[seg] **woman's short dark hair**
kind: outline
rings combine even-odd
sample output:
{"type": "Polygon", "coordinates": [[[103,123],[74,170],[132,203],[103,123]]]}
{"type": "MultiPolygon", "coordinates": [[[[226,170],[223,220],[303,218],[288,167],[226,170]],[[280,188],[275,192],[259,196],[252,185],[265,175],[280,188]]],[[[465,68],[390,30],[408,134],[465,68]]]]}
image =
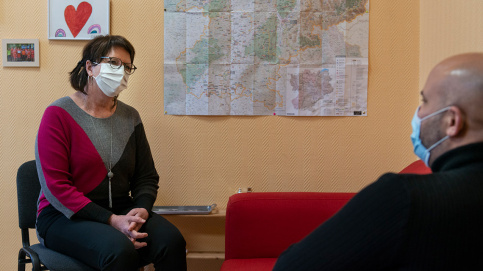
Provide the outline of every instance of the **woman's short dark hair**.
{"type": "Polygon", "coordinates": [[[78,62],[76,67],[70,72],[70,82],[72,87],[76,90],[85,93],[85,87],[88,81],[88,74],[85,68],[86,62],[88,59],[92,62],[100,62],[100,57],[107,56],[111,49],[115,47],[119,47],[125,49],[129,54],[131,59],[131,63],[133,63],[135,54],[134,48],[130,42],[125,38],[121,36],[113,35],[107,35],[105,36],[99,36],[93,39],[87,43],[83,49],[82,60],[78,62]]]}

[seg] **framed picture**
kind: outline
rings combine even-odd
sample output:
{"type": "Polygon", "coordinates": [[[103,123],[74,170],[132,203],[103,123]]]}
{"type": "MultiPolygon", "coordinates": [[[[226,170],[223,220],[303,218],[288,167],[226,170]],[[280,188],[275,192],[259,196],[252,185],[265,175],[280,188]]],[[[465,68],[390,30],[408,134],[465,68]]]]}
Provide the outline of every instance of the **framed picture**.
{"type": "Polygon", "coordinates": [[[109,34],[110,30],[109,24],[110,20],[110,0],[48,0],[48,35],[49,39],[68,40],[90,40],[96,36],[109,34]]]}
{"type": "Polygon", "coordinates": [[[2,61],[4,67],[39,67],[39,39],[2,39],[2,61]]]}

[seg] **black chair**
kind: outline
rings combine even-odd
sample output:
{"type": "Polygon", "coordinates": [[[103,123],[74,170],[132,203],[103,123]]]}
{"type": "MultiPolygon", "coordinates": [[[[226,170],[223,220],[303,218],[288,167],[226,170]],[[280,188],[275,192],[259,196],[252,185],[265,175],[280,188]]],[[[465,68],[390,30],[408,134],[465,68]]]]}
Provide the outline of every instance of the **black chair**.
{"type": "Polygon", "coordinates": [[[19,168],[17,175],[17,191],[18,203],[19,225],[22,236],[22,247],[19,251],[18,258],[18,271],[25,270],[26,263],[31,263],[33,271],[47,270],[70,271],[94,271],[96,270],[75,259],[47,248],[39,243],[30,246],[29,229],[35,229],[37,210],[37,202],[40,191],[40,185],[37,172],[35,160],[23,163],[19,168]]]}

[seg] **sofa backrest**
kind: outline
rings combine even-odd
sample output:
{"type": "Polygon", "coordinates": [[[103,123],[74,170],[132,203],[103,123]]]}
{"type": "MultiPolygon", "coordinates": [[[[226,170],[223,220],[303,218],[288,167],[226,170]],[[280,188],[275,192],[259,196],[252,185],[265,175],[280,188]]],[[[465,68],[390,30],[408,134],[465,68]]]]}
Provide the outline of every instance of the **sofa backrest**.
{"type": "Polygon", "coordinates": [[[416,160],[399,172],[399,173],[404,174],[429,174],[432,172],[430,168],[426,166],[422,160],[416,160]]]}
{"type": "Polygon", "coordinates": [[[246,193],[236,194],[230,197],[227,205],[225,243],[225,259],[270,258],[276,258],[292,244],[299,241],[311,232],[318,226],[333,215],[355,195],[355,193],[332,193],[310,192],[268,192],[264,193],[246,193]]]}

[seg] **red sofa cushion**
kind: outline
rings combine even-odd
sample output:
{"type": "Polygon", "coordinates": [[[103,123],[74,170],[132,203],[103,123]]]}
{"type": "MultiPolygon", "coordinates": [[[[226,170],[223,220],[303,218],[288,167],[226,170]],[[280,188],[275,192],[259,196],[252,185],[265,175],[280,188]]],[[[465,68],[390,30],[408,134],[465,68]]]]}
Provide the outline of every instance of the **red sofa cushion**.
{"type": "Polygon", "coordinates": [[[276,262],[277,258],[258,258],[254,259],[233,259],[224,261],[220,271],[263,271],[272,270],[276,262]]]}
{"type": "Polygon", "coordinates": [[[299,241],[339,210],[356,193],[331,193],[309,192],[269,192],[265,193],[246,193],[236,194],[230,197],[227,205],[225,243],[225,260],[238,259],[265,258],[276,258],[292,244],[299,241]]]}

